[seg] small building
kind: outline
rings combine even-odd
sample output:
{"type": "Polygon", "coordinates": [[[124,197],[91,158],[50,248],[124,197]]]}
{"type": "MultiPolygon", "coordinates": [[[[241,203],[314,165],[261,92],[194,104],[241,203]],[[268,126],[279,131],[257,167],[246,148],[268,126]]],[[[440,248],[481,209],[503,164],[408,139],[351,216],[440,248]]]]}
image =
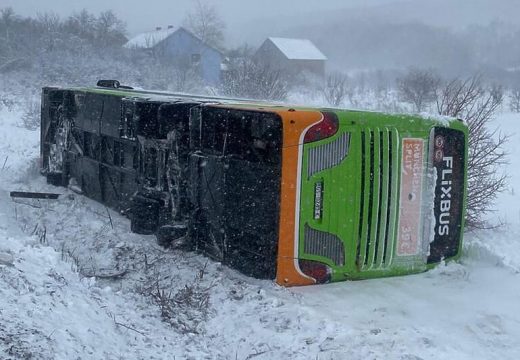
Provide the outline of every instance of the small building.
{"type": "Polygon", "coordinates": [[[325,72],[325,63],[327,58],[310,40],[304,39],[281,38],[277,37],[268,37],[259,48],[254,55],[254,61],[268,65],[273,68],[279,69],[290,74],[295,75],[304,72],[311,73],[320,76],[324,76],[325,72]]]}
{"type": "Polygon", "coordinates": [[[169,26],[166,28],[157,27],[156,30],[139,34],[129,40],[123,47],[133,49],[142,49],[150,53],[154,56],[168,61],[182,70],[195,70],[206,84],[215,86],[219,84],[221,79],[221,65],[224,56],[219,50],[207,44],[183,27],[177,27],[169,26]]]}

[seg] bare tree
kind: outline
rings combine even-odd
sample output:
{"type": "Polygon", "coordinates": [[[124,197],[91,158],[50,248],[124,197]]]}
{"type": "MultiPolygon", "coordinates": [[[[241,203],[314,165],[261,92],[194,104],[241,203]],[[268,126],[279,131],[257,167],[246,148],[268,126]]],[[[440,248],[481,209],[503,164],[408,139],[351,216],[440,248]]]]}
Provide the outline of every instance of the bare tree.
{"type": "Polygon", "coordinates": [[[509,138],[496,130],[490,130],[490,123],[503,100],[503,92],[501,87],[483,88],[480,76],[475,76],[465,80],[455,79],[443,86],[439,93],[437,101],[437,107],[439,114],[463,119],[468,125],[469,130],[468,183],[468,196],[466,222],[469,228],[482,228],[486,226],[484,216],[492,210],[498,193],[505,190],[507,177],[501,168],[507,161],[504,147],[509,138]]]}
{"type": "Polygon", "coordinates": [[[59,15],[55,13],[51,12],[37,14],[37,21],[41,28],[42,32],[44,47],[46,51],[51,52],[55,50],[55,45],[59,38],[58,34],[59,34],[61,26],[61,21],[59,15]]]}
{"type": "Polygon", "coordinates": [[[154,58],[149,54],[136,52],[139,58],[135,63],[139,68],[139,75],[138,82],[144,87],[162,90],[185,92],[203,92],[203,81],[197,68],[191,65],[189,59],[177,58],[173,60],[165,58],[154,58]]]}
{"type": "Polygon", "coordinates": [[[511,111],[514,112],[520,113],[520,86],[519,86],[512,89],[509,95],[509,106],[511,111]]]}
{"type": "Polygon", "coordinates": [[[335,72],[328,75],[326,79],[326,84],[322,90],[324,96],[326,101],[331,105],[336,107],[340,105],[348,94],[348,76],[339,72],[335,72]]]}
{"type": "Polygon", "coordinates": [[[92,40],[95,33],[96,23],[96,17],[85,9],[84,9],[79,12],[72,15],[66,20],[65,25],[67,30],[81,37],[88,38],[92,40]]]}
{"type": "Polygon", "coordinates": [[[126,42],[126,38],[124,35],[126,31],[126,25],[123,21],[118,18],[112,10],[108,10],[100,13],[96,21],[95,20],[94,30],[96,35],[96,39],[98,44],[104,47],[115,45],[120,46],[126,42]]]}
{"type": "Polygon", "coordinates": [[[267,65],[263,65],[255,63],[248,57],[243,57],[232,60],[228,65],[228,70],[224,73],[222,90],[225,95],[248,98],[272,100],[285,100],[288,90],[288,84],[281,71],[272,68],[267,65]]]}
{"type": "Polygon", "coordinates": [[[397,79],[398,90],[401,99],[406,102],[412,103],[415,107],[415,111],[420,112],[424,110],[426,104],[435,101],[436,97],[436,92],[440,83],[440,77],[431,70],[414,69],[410,69],[404,76],[397,79]]]}
{"type": "Polygon", "coordinates": [[[186,27],[195,35],[205,43],[218,48],[222,48],[224,37],[225,24],[217,12],[215,7],[199,0],[195,1],[195,7],[193,11],[187,15],[184,22],[186,27]]]}
{"type": "Polygon", "coordinates": [[[0,60],[2,63],[6,60],[10,60],[12,49],[13,51],[13,44],[14,42],[12,37],[13,25],[17,22],[17,17],[11,7],[0,9],[0,60]]]}

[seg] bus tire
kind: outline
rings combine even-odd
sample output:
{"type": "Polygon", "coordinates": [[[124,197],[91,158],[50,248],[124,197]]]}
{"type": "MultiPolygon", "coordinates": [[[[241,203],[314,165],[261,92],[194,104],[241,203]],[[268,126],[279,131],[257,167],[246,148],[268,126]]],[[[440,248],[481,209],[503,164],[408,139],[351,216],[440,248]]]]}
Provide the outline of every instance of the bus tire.
{"type": "Polygon", "coordinates": [[[55,172],[51,173],[47,173],[46,175],[47,183],[52,185],[55,186],[67,186],[67,178],[63,173],[59,172],[55,172]]]}
{"type": "Polygon", "coordinates": [[[166,225],[159,227],[156,236],[158,245],[165,247],[170,247],[179,248],[184,247],[186,243],[187,227],[185,224],[176,224],[172,225],[166,225]]]}
{"type": "Polygon", "coordinates": [[[159,211],[160,206],[159,201],[138,194],[133,197],[130,213],[131,231],[138,234],[149,235],[156,233],[158,227],[159,211]]]}

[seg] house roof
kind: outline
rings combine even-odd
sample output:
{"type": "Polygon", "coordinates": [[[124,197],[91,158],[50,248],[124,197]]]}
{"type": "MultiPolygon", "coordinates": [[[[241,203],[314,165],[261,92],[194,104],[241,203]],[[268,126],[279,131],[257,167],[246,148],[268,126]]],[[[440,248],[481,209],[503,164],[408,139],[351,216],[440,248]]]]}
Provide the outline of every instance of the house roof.
{"type": "Polygon", "coordinates": [[[270,37],[268,38],[288,59],[295,60],[327,60],[327,58],[310,40],[304,39],[281,38],[275,37],[270,37]]]}
{"type": "Polygon", "coordinates": [[[183,27],[170,27],[164,29],[151,31],[139,34],[130,39],[127,43],[123,45],[126,48],[132,49],[137,48],[146,49],[150,49],[154,47],[166,39],[171,35],[181,30],[190,36],[197,41],[201,43],[205,46],[214,50],[223,56],[223,52],[215,47],[203,42],[202,40],[192,33],[183,27]]]}
{"type": "Polygon", "coordinates": [[[130,48],[140,48],[149,49],[155,47],[159,43],[180,29],[179,27],[174,27],[170,28],[151,31],[139,34],[129,40],[123,47],[130,48]]]}

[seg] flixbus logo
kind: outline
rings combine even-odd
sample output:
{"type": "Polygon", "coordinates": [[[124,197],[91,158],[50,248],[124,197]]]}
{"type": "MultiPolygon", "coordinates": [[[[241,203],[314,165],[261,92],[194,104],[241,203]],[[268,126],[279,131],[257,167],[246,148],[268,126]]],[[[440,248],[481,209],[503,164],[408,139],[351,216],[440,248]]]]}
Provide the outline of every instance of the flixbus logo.
{"type": "Polygon", "coordinates": [[[442,163],[444,167],[441,172],[440,177],[440,212],[439,217],[437,222],[438,226],[437,231],[440,236],[449,235],[450,223],[450,215],[452,194],[452,190],[453,160],[453,156],[444,156],[442,159],[442,163]]]}
{"type": "Polygon", "coordinates": [[[465,137],[463,132],[447,128],[438,127],[433,129],[432,140],[433,146],[430,155],[437,175],[435,187],[434,213],[435,221],[435,227],[434,238],[430,245],[429,263],[437,262],[444,258],[448,258],[457,254],[461,237],[461,225],[463,213],[465,167],[465,137]]]}
{"type": "Polygon", "coordinates": [[[440,174],[438,173],[439,179],[438,177],[440,193],[439,212],[437,220],[437,234],[441,236],[449,235],[450,223],[450,216],[452,192],[453,159],[453,156],[445,156],[445,138],[441,135],[436,135],[434,142],[434,154],[435,160],[439,163],[438,170],[440,170],[440,174]]]}

